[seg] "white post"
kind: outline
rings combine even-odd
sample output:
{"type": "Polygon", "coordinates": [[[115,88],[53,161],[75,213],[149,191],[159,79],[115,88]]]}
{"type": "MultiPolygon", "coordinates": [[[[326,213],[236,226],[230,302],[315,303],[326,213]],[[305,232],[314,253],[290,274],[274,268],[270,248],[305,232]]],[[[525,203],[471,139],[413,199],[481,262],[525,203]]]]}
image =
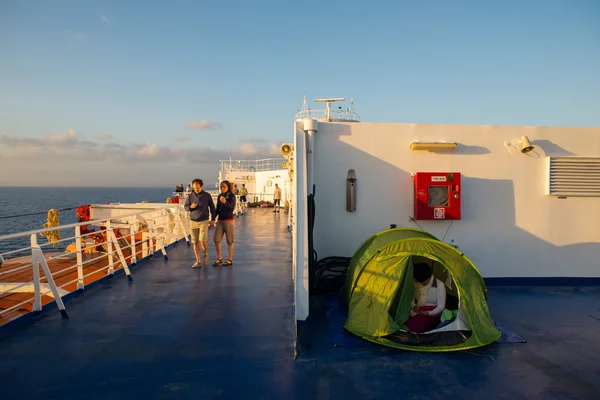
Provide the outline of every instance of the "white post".
{"type": "Polygon", "coordinates": [[[156,247],[154,241],[156,237],[155,231],[154,228],[154,221],[150,220],[148,220],[148,230],[150,235],[149,242],[149,246],[150,254],[154,254],[156,251],[156,247]]]}
{"type": "Polygon", "coordinates": [[[136,233],[136,229],[135,229],[137,221],[137,217],[135,215],[133,218],[133,222],[130,226],[130,232],[131,252],[132,256],[131,257],[131,264],[133,264],[137,262],[137,256],[136,241],[135,237],[136,233]]]}
{"type": "Polygon", "coordinates": [[[33,311],[41,311],[42,309],[41,297],[40,282],[40,275],[39,271],[40,267],[38,258],[34,248],[38,247],[36,234],[32,234],[31,236],[32,258],[34,283],[34,298],[33,311]]]}
{"type": "MultiPolygon", "coordinates": [[[[177,212],[176,216],[178,225],[182,231],[183,235],[184,236],[187,243],[190,244],[189,238],[189,234],[183,221],[182,214],[181,212],[177,212]]],[[[178,234],[179,236],[179,231],[178,234]]]]}
{"type": "Polygon", "coordinates": [[[129,280],[131,281],[133,280],[129,269],[119,243],[113,230],[107,228],[107,240],[112,242],[116,249],[119,259],[126,274],[129,280]]]}
{"type": "Polygon", "coordinates": [[[147,232],[143,232],[142,235],[142,257],[145,258],[148,256],[148,244],[149,236],[147,232]]]}
{"type": "MultiPolygon", "coordinates": [[[[113,245],[112,241],[107,233],[107,241],[106,241],[108,257],[108,268],[107,275],[113,275],[114,273],[114,262],[113,249],[113,245]]],[[[111,221],[109,219],[106,223],[106,232],[112,231],[111,225],[111,221]]]]}
{"type": "Polygon", "coordinates": [[[295,183],[294,196],[295,213],[293,221],[294,261],[293,267],[295,274],[295,303],[296,319],[303,321],[309,316],[309,258],[308,247],[308,208],[307,159],[307,150],[306,136],[304,132],[295,131],[295,170],[296,174],[294,179],[295,183]]]}
{"type": "MultiPolygon", "coordinates": [[[[59,292],[57,288],[50,270],[41,249],[37,243],[37,240],[33,234],[32,236],[31,242],[32,244],[32,257],[35,266],[34,271],[37,270],[38,278],[37,277],[38,286],[37,290],[39,294],[39,265],[41,265],[43,271],[60,312],[63,318],[68,318],[65,307],[59,292]]],[[[41,307],[41,294],[40,296],[39,303],[41,307]]],[[[35,281],[34,284],[35,287],[35,281]]]]}
{"type": "Polygon", "coordinates": [[[164,248],[164,235],[159,235],[155,226],[154,220],[148,220],[149,231],[151,232],[151,239],[156,239],[156,245],[151,241],[151,250],[152,254],[159,250],[162,252],[163,256],[167,261],[168,257],[164,248]]]}
{"type": "Polygon", "coordinates": [[[83,263],[81,239],[81,230],[80,226],[76,226],[75,229],[76,251],[77,265],[78,280],[77,287],[78,290],[83,290],[84,288],[83,267],[82,263],[83,263]]]}

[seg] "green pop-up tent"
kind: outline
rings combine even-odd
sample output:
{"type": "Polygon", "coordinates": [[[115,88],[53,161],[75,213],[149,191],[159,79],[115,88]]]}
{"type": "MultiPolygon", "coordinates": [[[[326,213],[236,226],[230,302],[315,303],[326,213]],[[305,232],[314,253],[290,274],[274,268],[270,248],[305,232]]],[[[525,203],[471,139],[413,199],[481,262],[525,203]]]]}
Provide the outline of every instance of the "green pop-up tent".
{"type": "Polygon", "coordinates": [[[379,344],[409,350],[442,352],[467,349],[487,345],[497,340],[501,335],[490,317],[487,304],[487,291],[482,276],[470,260],[457,249],[439,240],[427,232],[408,228],[397,228],[380,232],[364,242],[351,259],[342,296],[348,307],[348,316],[344,327],[355,335],[379,344]],[[404,325],[409,316],[410,306],[414,293],[412,264],[416,262],[425,262],[432,267],[433,275],[446,285],[446,309],[442,315],[440,324],[435,330],[419,334],[409,332],[404,325]]]}

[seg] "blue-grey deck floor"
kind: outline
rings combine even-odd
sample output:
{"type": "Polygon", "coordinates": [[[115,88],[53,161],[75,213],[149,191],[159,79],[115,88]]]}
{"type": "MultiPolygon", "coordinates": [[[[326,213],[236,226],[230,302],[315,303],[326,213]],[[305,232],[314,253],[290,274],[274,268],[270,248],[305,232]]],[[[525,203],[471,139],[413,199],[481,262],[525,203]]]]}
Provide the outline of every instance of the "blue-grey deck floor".
{"type": "Polygon", "coordinates": [[[15,330],[0,342],[0,399],[282,399],[529,399],[600,399],[600,288],[584,288],[494,287],[489,288],[489,304],[493,318],[526,338],[528,343],[494,345],[465,352],[436,354],[406,352],[385,348],[348,348],[332,347],[326,319],[318,298],[311,299],[311,317],[302,325],[298,358],[294,360],[293,290],[291,276],[291,235],[286,229],[287,216],[260,209],[237,220],[235,266],[192,270],[193,252],[184,242],[169,249],[169,261],[157,257],[133,269],[134,283],[129,283],[121,276],[101,285],[66,303],[70,319],[62,320],[54,308],[34,322],[15,330]]]}

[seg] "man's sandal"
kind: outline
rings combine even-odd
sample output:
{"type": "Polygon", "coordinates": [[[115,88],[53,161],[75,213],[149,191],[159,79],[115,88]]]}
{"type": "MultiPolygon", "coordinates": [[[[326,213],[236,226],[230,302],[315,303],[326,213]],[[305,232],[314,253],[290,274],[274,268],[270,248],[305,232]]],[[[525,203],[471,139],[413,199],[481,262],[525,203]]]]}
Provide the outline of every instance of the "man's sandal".
{"type": "Polygon", "coordinates": [[[214,261],[212,265],[215,267],[222,264],[222,262],[223,264],[222,259],[216,259],[218,260],[214,261]]]}
{"type": "Polygon", "coordinates": [[[227,260],[222,264],[225,266],[229,266],[233,264],[233,261],[229,259],[227,260]]]}

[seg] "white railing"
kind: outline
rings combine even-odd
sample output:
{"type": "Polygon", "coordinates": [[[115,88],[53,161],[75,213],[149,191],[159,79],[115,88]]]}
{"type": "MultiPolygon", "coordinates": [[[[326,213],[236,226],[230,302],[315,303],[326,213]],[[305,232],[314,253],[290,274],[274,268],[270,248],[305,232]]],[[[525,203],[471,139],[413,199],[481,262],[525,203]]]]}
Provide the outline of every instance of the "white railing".
{"type": "Polygon", "coordinates": [[[0,248],[10,240],[29,237],[31,246],[7,251],[0,254],[0,301],[10,305],[9,297],[17,293],[32,294],[31,297],[19,298],[16,303],[0,309],[0,318],[25,308],[32,303],[32,311],[41,311],[43,307],[42,296],[46,295],[54,299],[63,317],[68,319],[62,297],[75,290],[83,291],[86,286],[86,279],[96,275],[96,279],[87,279],[89,285],[104,276],[111,276],[120,268],[132,280],[130,266],[138,262],[138,256],[144,258],[159,252],[167,259],[166,246],[184,238],[189,242],[189,233],[188,216],[182,205],[156,204],[121,204],[117,206],[92,206],[92,217],[96,214],[111,214],[107,217],[84,222],[13,234],[0,236],[0,248]],[[48,239],[53,241],[39,244],[38,235],[49,231],[64,232],[73,231],[72,236],[48,239]],[[75,249],[50,255],[47,249],[65,242],[73,242],[75,249]],[[101,229],[82,233],[83,226],[93,226],[101,229]],[[31,259],[16,255],[30,253],[31,259]],[[122,215],[114,215],[115,211],[122,215]],[[140,241],[135,237],[139,234],[140,241]],[[62,280],[60,284],[55,281],[62,280]],[[53,263],[54,270],[50,267],[53,263]]]}
{"type": "MultiPolygon", "coordinates": [[[[269,202],[273,202],[273,193],[248,193],[247,198],[247,203],[269,202]]],[[[184,205],[189,193],[178,193],[174,192],[172,197],[179,197],[180,205],[184,205]]],[[[217,197],[220,192],[219,190],[204,190],[211,195],[216,206],[217,197]]],[[[284,193],[284,198],[282,201],[288,200],[284,193]]],[[[236,199],[239,201],[239,194],[236,199]]]]}
{"type": "Polygon", "coordinates": [[[257,172],[281,170],[282,168],[282,162],[287,160],[284,158],[267,158],[269,159],[247,160],[219,160],[219,172],[224,173],[224,172],[245,171],[250,173],[257,172]]]}
{"type": "Polygon", "coordinates": [[[306,119],[310,119],[325,120],[330,119],[334,121],[345,121],[360,122],[360,117],[354,112],[347,110],[332,110],[328,118],[328,111],[325,109],[321,109],[315,110],[309,109],[307,110],[303,110],[297,113],[295,117],[296,120],[306,119]]]}

